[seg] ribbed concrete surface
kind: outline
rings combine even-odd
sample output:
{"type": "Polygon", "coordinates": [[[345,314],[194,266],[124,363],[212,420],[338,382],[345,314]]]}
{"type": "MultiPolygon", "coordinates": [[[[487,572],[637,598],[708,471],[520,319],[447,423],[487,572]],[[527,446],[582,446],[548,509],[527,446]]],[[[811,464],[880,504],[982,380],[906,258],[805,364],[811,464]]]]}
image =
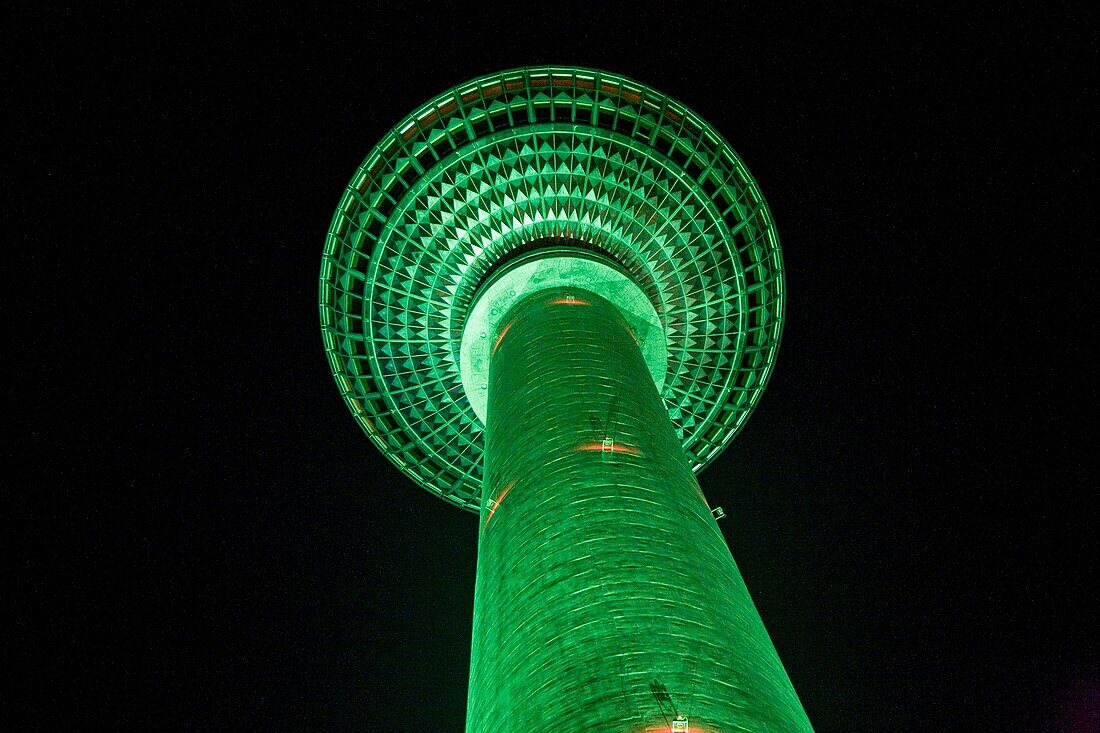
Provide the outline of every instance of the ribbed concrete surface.
{"type": "Polygon", "coordinates": [[[692,733],[812,730],[694,477],[636,344],[615,307],[590,292],[557,290],[537,293],[520,302],[504,320],[490,369],[485,485],[482,506],[467,733],[633,732],[669,730],[649,683],[658,679],[679,711],[689,716],[692,733]]]}

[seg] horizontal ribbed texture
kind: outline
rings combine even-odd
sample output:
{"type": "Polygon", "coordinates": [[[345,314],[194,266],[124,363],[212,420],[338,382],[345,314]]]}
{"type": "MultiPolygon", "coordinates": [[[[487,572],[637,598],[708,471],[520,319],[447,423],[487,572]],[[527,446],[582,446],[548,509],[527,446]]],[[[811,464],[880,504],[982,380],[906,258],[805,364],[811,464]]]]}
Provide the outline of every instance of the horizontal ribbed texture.
{"type": "Polygon", "coordinates": [[[727,731],[807,731],[812,730],[694,477],[682,447],[626,323],[611,304],[585,291],[553,290],[528,296],[505,317],[490,369],[488,421],[467,729],[468,733],[536,733],[540,731],[668,731],[672,706],[689,717],[692,733],[727,731]],[[663,708],[650,685],[656,680],[670,695],[663,708]]]}

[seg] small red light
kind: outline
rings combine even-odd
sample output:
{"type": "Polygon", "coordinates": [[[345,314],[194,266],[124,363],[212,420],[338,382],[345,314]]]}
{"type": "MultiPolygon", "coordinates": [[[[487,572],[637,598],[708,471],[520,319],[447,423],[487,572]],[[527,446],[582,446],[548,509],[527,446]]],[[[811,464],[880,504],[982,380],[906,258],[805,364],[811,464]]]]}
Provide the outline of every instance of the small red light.
{"type": "Polygon", "coordinates": [[[575,298],[571,298],[559,297],[550,301],[551,304],[574,305],[582,305],[587,306],[591,304],[583,299],[575,298]]]}
{"type": "Polygon", "coordinates": [[[506,496],[514,486],[517,481],[513,480],[504,488],[492,502],[487,516],[485,522],[486,527],[501,503],[506,496]]]}
{"type": "MultiPolygon", "coordinates": [[[[654,723],[640,729],[637,729],[635,733],[669,733],[670,729],[669,724],[659,723],[654,723]]],[[[690,723],[690,729],[691,733],[717,733],[714,728],[706,727],[701,727],[695,723],[690,723]]]]}
{"type": "Polygon", "coordinates": [[[631,455],[641,455],[642,453],[638,448],[613,442],[607,443],[596,441],[589,443],[585,443],[577,446],[576,450],[583,452],[606,452],[623,453],[631,455]]]}
{"type": "Polygon", "coordinates": [[[502,328],[495,341],[492,350],[492,355],[494,355],[501,342],[508,331],[514,325],[515,321],[511,321],[502,328]]]}
{"type": "Polygon", "coordinates": [[[706,498],[701,488],[697,482],[696,489],[698,494],[706,506],[711,509],[709,502],[706,498]]]}

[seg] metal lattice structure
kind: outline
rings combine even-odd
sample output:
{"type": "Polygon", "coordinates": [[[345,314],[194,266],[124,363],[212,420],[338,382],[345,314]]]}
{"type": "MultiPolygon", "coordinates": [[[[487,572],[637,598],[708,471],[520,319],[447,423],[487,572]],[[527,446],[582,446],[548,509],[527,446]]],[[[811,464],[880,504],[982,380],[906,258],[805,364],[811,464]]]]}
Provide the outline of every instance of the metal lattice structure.
{"type": "Polygon", "coordinates": [[[678,101],[616,74],[565,67],[521,68],[484,77],[445,92],[402,121],[371,151],[345,191],[331,224],[322,265],[320,299],[324,344],[339,388],[356,419],[385,455],[420,485],[452,503],[476,512],[480,509],[484,450],[483,425],[464,394],[459,361],[461,334],[476,292],[488,272],[534,241],[558,238],[581,240],[629,272],[651,300],[662,322],[669,361],[661,397],[696,473],[727,446],[756,405],[773,365],[783,322],[783,272],[778,239],[768,207],[743,162],[715,130],[678,101]]]}

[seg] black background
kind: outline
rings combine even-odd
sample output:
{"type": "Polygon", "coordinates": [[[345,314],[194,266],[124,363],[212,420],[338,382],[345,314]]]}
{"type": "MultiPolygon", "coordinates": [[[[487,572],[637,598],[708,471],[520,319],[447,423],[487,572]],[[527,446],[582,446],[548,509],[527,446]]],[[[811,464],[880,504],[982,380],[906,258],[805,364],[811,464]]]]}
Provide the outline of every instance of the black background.
{"type": "Polygon", "coordinates": [[[742,435],[701,478],[705,491],[730,514],[721,527],[817,731],[1099,730],[1100,682],[1094,634],[1096,554],[1093,373],[1083,359],[1096,334],[1085,304],[1094,288],[1095,121],[1085,113],[1096,87],[1095,18],[1069,5],[986,7],[969,15],[935,7],[849,11],[808,7],[787,17],[741,8],[585,4],[288,11],[228,3],[206,13],[118,6],[82,12],[5,10],[13,153],[3,165],[11,234],[5,267],[15,368],[9,371],[8,539],[17,570],[6,579],[9,690],[0,702],[9,728],[98,729],[461,731],[464,720],[477,520],[412,486],[361,435],[331,382],[318,331],[316,283],[325,232],[344,185],[372,145],[404,115],[445,88],[498,69],[543,62],[597,66],[636,78],[684,101],[730,139],[762,186],[783,237],[790,310],[774,379],[742,435]]]}

